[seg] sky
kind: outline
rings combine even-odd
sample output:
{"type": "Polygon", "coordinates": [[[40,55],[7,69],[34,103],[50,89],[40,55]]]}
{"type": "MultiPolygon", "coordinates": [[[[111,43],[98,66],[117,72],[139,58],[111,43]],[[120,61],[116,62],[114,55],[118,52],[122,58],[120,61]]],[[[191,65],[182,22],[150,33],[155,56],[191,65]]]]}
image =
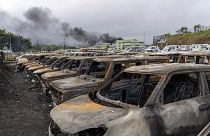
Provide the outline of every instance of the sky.
{"type": "MultiPolygon", "coordinates": [[[[145,40],[148,44],[152,43],[152,36],[159,35],[169,33],[175,33],[176,30],[183,26],[187,26],[188,28],[192,28],[196,24],[201,24],[206,26],[210,26],[210,1],[208,0],[26,0],[0,0],[0,11],[5,13],[12,18],[17,18],[23,22],[28,20],[24,14],[25,14],[27,10],[33,7],[40,7],[44,8],[49,9],[51,17],[56,19],[60,22],[68,22],[71,27],[80,27],[86,31],[97,34],[108,33],[113,36],[120,37],[127,39],[131,39],[135,38],[139,40],[143,41],[145,36],[145,40]]],[[[5,28],[14,31],[12,27],[17,24],[15,20],[3,21],[4,23],[0,23],[0,28],[5,28]]],[[[53,36],[49,36],[47,34],[43,34],[45,38],[52,39],[53,36]]],[[[31,37],[30,32],[25,32],[24,35],[31,37]]],[[[0,22],[7,19],[0,16],[0,22]]],[[[56,31],[52,33],[56,36],[56,31]]]]}

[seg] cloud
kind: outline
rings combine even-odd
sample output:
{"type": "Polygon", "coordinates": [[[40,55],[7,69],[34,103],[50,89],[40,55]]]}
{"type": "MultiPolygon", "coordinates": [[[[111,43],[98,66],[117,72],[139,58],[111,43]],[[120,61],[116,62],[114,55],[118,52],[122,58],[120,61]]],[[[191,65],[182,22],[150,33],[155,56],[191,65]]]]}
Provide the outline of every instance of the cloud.
{"type": "Polygon", "coordinates": [[[145,33],[146,33],[146,41],[151,43],[153,34],[154,35],[164,34],[169,32],[173,33],[178,29],[183,26],[191,27],[195,24],[209,25],[210,8],[209,10],[210,2],[209,0],[145,0],[78,0],[68,0],[64,1],[52,0],[45,0],[43,3],[43,0],[28,0],[27,3],[22,4],[23,0],[8,0],[1,4],[2,8],[7,10],[21,18],[20,13],[25,11],[22,9],[27,9],[34,6],[40,6],[47,7],[52,10],[52,13],[58,18],[64,22],[70,22],[72,26],[76,26],[81,27],[85,30],[89,32],[103,33],[107,32],[118,37],[129,38],[137,38],[142,41],[145,33]]]}

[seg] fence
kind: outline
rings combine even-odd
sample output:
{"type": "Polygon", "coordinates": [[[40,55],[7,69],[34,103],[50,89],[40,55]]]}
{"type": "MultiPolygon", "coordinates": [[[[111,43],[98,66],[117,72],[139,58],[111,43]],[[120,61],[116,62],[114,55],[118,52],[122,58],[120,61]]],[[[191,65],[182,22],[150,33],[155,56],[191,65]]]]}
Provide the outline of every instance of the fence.
{"type": "Polygon", "coordinates": [[[0,54],[0,63],[2,63],[6,61],[15,61],[15,55],[13,53],[9,53],[1,51],[0,54]]]}

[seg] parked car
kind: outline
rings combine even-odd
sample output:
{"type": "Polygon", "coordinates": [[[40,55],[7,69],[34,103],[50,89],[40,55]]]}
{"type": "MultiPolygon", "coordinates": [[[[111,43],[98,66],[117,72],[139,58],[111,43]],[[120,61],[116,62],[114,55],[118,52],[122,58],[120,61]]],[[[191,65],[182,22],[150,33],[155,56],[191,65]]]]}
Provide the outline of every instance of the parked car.
{"type": "Polygon", "coordinates": [[[107,82],[112,78],[118,74],[124,69],[127,68],[132,65],[139,65],[152,63],[159,63],[167,61],[167,59],[162,57],[123,57],[121,58],[97,58],[93,60],[90,66],[84,75],[79,75],[81,76],[67,78],[53,81],[50,83],[51,87],[50,93],[53,100],[53,102],[54,106],[72,98],[81,95],[96,91],[99,88],[107,82]]]}
{"type": "Polygon", "coordinates": [[[48,67],[54,63],[55,62],[57,62],[58,58],[59,60],[58,56],[47,56],[46,59],[43,59],[40,64],[34,65],[33,64],[28,66],[26,66],[25,72],[27,77],[28,77],[30,81],[34,82],[33,77],[34,77],[33,74],[34,71],[40,69],[48,67]]]}
{"type": "Polygon", "coordinates": [[[162,50],[161,52],[163,53],[166,52],[175,52],[179,50],[180,46],[178,45],[167,45],[169,46],[165,46],[162,50]]]}
{"type": "Polygon", "coordinates": [[[197,51],[192,51],[190,52],[184,52],[180,53],[179,58],[177,62],[180,63],[187,63],[202,64],[206,64],[210,65],[210,52],[208,51],[201,51],[203,52],[197,51]]]}
{"type": "Polygon", "coordinates": [[[55,58],[57,58],[58,59],[53,62],[54,63],[49,64],[51,65],[43,66],[43,68],[40,68],[34,71],[33,70],[32,77],[34,81],[37,85],[39,84],[40,86],[41,75],[47,72],[51,72],[61,70],[66,64],[67,62],[68,64],[69,60],[67,56],[60,56],[55,58]]]}
{"type": "Polygon", "coordinates": [[[41,75],[41,81],[43,93],[47,94],[49,92],[50,88],[50,82],[51,82],[55,80],[71,77],[76,76],[78,76],[85,73],[91,63],[91,61],[95,58],[93,57],[75,57],[73,58],[72,57],[68,58],[69,62],[64,65],[61,70],[56,71],[52,72],[47,72],[41,75]]]}
{"type": "Polygon", "coordinates": [[[191,51],[206,51],[207,47],[207,44],[192,44],[191,47],[191,51]]]}
{"type": "Polygon", "coordinates": [[[191,45],[180,45],[180,49],[179,47],[178,51],[190,51],[191,49],[191,45]]]}
{"type": "Polygon", "coordinates": [[[152,53],[148,55],[151,56],[160,56],[168,58],[168,62],[171,63],[177,63],[179,59],[180,53],[181,52],[160,52],[156,53],[152,53]]]}
{"type": "Polygon", "coordinates": [[[67,101],[53,108],[50,113],[53,122],[49,128],[49,136],[68,135],[87,136],[92,135],[103,136],[146,136],[169,135],[186,136],[197,135],[207,124],[210,120],[210,66],[199,64],[182,64],[175,63],[171,64],[157,64],[134,66],[126,69],[106,84],[97,92],[92,93],[80,96],[67,101]]]}
{"type": "Polygon", "coordinates": [[[149,46],[148,48],[144,49],[144,52],[160,52],[160,49],[156,46],[149,46]]]}

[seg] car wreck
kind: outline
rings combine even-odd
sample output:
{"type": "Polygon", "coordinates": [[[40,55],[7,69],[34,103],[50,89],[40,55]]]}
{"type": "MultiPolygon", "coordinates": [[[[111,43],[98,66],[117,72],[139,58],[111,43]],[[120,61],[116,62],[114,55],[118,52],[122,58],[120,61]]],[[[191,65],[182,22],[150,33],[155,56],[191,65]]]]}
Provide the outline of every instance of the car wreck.
{"type": "Polygon", "coordinates": [[[199,136],[210,136],[210,122],[209,122],[198,135],[199,136]]]}
{"type": "Polygon", "coordinates": [[[36,69],[38,70],[33,71],[32,75],[34,76],[32,77],[35,83],[36,82],[38,84],[40,84],[41,79],[41,75],[47,72],[51,72],[61,70],[67,63],[68,65],[69,60],[67,56],[60,56],[56,58],[58,59],[51,64],[52,65],[45,66],[42,68],[36,69]]]}
{"type": "Polygon", "coordinates": [[[69,62],[64,65],[63,65],[62,69],[57,71],[51,72],[47,72],[41,75],[41,81],[43,93],[47,94],[49,92],[50,88],[50,82],[54,81],[54,80],[66,78],[76,76],[78,76],[85,73],[85,72],[91,63],[91,61],[95,58],[93,57],[77,57],[71,58],[72,57],[68,58],[69,62]]]}
{"type": "Polygon", "coordinates": [[[54,106],[61,103],[74,97],[92,92],[97,90],[98,89],[112,78],[118,74],[124,69],[134,65],[143,65],[153,63],[161,63],[167,61],[167,59],[163,57],[139,57],[129,56],[131,57],[119,58],[97,58],[93,60],[90,66],[84,75],[79,75],[81,76],[67,78],[59,80],[52,81],[50,84],[51,86],[50,94],[53,101],[54,106]]]}
{"type": "Polygon", "coordinates": [[[176,52],[162,52],[152,53],[148,55],[151,56],[158,56],[167,57],[168,58],[168,62],[171,63],[178,63],[180,55],[180,52],[174,51],[176,52]]]}
{"type": "Polygon", "coordinates": [[[16,66],[16,70],[19,71],[23,71],[27,65],[34,64],[37,62],[42,60],[43,58],[44,60],[45,55],[41,54],[25,54],[27,55],[23,55],[17,58],[16,59],[16,63],[17,61],[16,66]]]}
{"type": "Polygon", "coordinates": [[[210,66],[199,64],[182,64],[175,63],[171,64],[153,64],[149,65],[133,66],[124,70],[107,83],[98,91],[77,97],[67,101],[57,106],[51,110],[50,114],[53,121],[49,128],[49,136],[103,136],[135,136],[139,135],[144,136],[169,135],[174,135],[185,136],[196,135],[207,125],[210,120],[210,66]]]}
{"type": "Polygon", "coordinates": [[[178,58],[178,63],[189,63],[202,64],[206,64],[210,65],[210,53],[209,51],[197,52],[199,51],[195,51],[191,52],[186,52],[180,53],[179,60],[178,58]]]}
{"type": "Polygon", "coordinates": [[[32,81],[34,76],[33,77],[33,72],[36,70],[49,67],[50,66],[55,62],[57,62],[58,58],[59,60],[58,56],[47,56],[47,57],[43,59],[40,63],[40,64],[38,63],[37,65],[37,63],[26,66],[25,71],[25,73],[30,80],[31,81],[32,81]]]}

